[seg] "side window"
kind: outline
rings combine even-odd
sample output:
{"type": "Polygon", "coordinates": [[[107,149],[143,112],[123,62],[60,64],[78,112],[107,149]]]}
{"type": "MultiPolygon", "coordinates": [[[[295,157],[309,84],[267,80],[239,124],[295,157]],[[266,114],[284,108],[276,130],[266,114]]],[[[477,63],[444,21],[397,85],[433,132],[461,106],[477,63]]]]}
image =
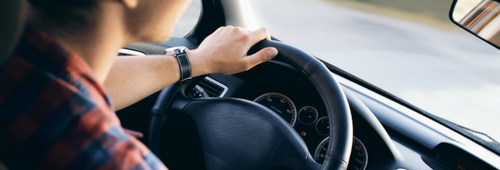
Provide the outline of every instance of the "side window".
{"type": "Polygon", "coordinates": [[[174,31],[173,36],[176,37],[183,37],[186,35],[194,28],[198,21],[201,13],[202,3],[201,5],[201,0],[193,0],[192,2],[186,11],[176,25],[174,31]]]}

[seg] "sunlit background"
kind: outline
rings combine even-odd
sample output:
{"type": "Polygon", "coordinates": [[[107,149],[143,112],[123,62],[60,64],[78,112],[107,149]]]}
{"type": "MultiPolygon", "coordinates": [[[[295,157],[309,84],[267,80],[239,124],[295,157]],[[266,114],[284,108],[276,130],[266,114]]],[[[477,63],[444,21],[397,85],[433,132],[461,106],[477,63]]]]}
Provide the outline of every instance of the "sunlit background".
{"type": "MultiPolygon", "coordinates": [[[[500,129],[497,122],[500,118],[500,51],[453,25],[448,19],[449,9],[453,0],[251,0],[259,23],[268,28],[271,34],[284,42],[297,47],[347,71],[429,112],[466,127],[485,133],[500,141],[500,129]]],[[[196,22],[200,7],[200,2],[196,0],[178,25],[176,36],[186,35],[196,22]]]]}

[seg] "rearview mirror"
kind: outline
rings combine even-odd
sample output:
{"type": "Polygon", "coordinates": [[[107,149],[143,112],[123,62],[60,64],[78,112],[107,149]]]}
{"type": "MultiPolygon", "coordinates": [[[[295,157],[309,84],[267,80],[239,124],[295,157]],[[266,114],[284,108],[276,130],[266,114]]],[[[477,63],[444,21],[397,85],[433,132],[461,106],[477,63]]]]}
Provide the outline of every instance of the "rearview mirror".
{"type": "Polygon", "coordinates": [[[500,3],[495,0],[454,0],[450,12],[450,18],[452,22],[471,33],[499,49],[500,43],[500,3]]]}

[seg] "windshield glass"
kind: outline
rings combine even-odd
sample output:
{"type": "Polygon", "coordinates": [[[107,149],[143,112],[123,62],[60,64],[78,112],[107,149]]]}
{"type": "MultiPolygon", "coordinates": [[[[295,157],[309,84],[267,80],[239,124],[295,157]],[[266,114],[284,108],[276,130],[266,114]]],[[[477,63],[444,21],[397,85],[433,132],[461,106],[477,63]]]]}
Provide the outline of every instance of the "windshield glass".
{"type": "Polygon", "coordinates": [[[201,13],[201,0],[192,0],[191,4],[189,6],[176,24],[172,36],[177,37],[183,37],[186,35],[194,28],[198,21],[201,13]]]}
{"type": "Polygon", "coordinates": [[[500,63],[500,51],[454,25],[448,20],[448,13],[453,0],[289,0],[252,0],[253,5],[257,18],[262,26],[267,27],[272,35],[285,42],[312,54],[365,80],[433,114],[465,127],[483,132],[500,142],[500,131],[496,122],[500,119],[500,63]]]}

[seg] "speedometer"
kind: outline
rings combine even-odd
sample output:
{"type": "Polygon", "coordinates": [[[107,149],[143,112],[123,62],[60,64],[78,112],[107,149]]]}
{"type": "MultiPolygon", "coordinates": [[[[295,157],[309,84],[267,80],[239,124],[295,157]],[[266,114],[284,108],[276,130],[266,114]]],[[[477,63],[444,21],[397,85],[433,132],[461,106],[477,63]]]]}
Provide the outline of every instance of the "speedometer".
{"type": "MultiPolygon", "coordinates": [[[[358,138],[354,137],[353,138],[353,142],[351,154],[347,170],[365,170],[367,166],[368,162],[368,153],[366,148],[364,144],[358,138]]],[[[329,142],[329,137],[327,137],[319,144],[315,152],[314,157],[315,161],[318,163],[322,164],[324,161],[329,142]]]]}
{"type": "Polygon", "coordinates": [[[297,113],[296,108],[292,100],[286,96],[282,94],[278,93],[266,93],[256,98],[254,101],[272,110],[279,115],[287,122],[293,127],[294,126],[297,119],[297,113]]]}

